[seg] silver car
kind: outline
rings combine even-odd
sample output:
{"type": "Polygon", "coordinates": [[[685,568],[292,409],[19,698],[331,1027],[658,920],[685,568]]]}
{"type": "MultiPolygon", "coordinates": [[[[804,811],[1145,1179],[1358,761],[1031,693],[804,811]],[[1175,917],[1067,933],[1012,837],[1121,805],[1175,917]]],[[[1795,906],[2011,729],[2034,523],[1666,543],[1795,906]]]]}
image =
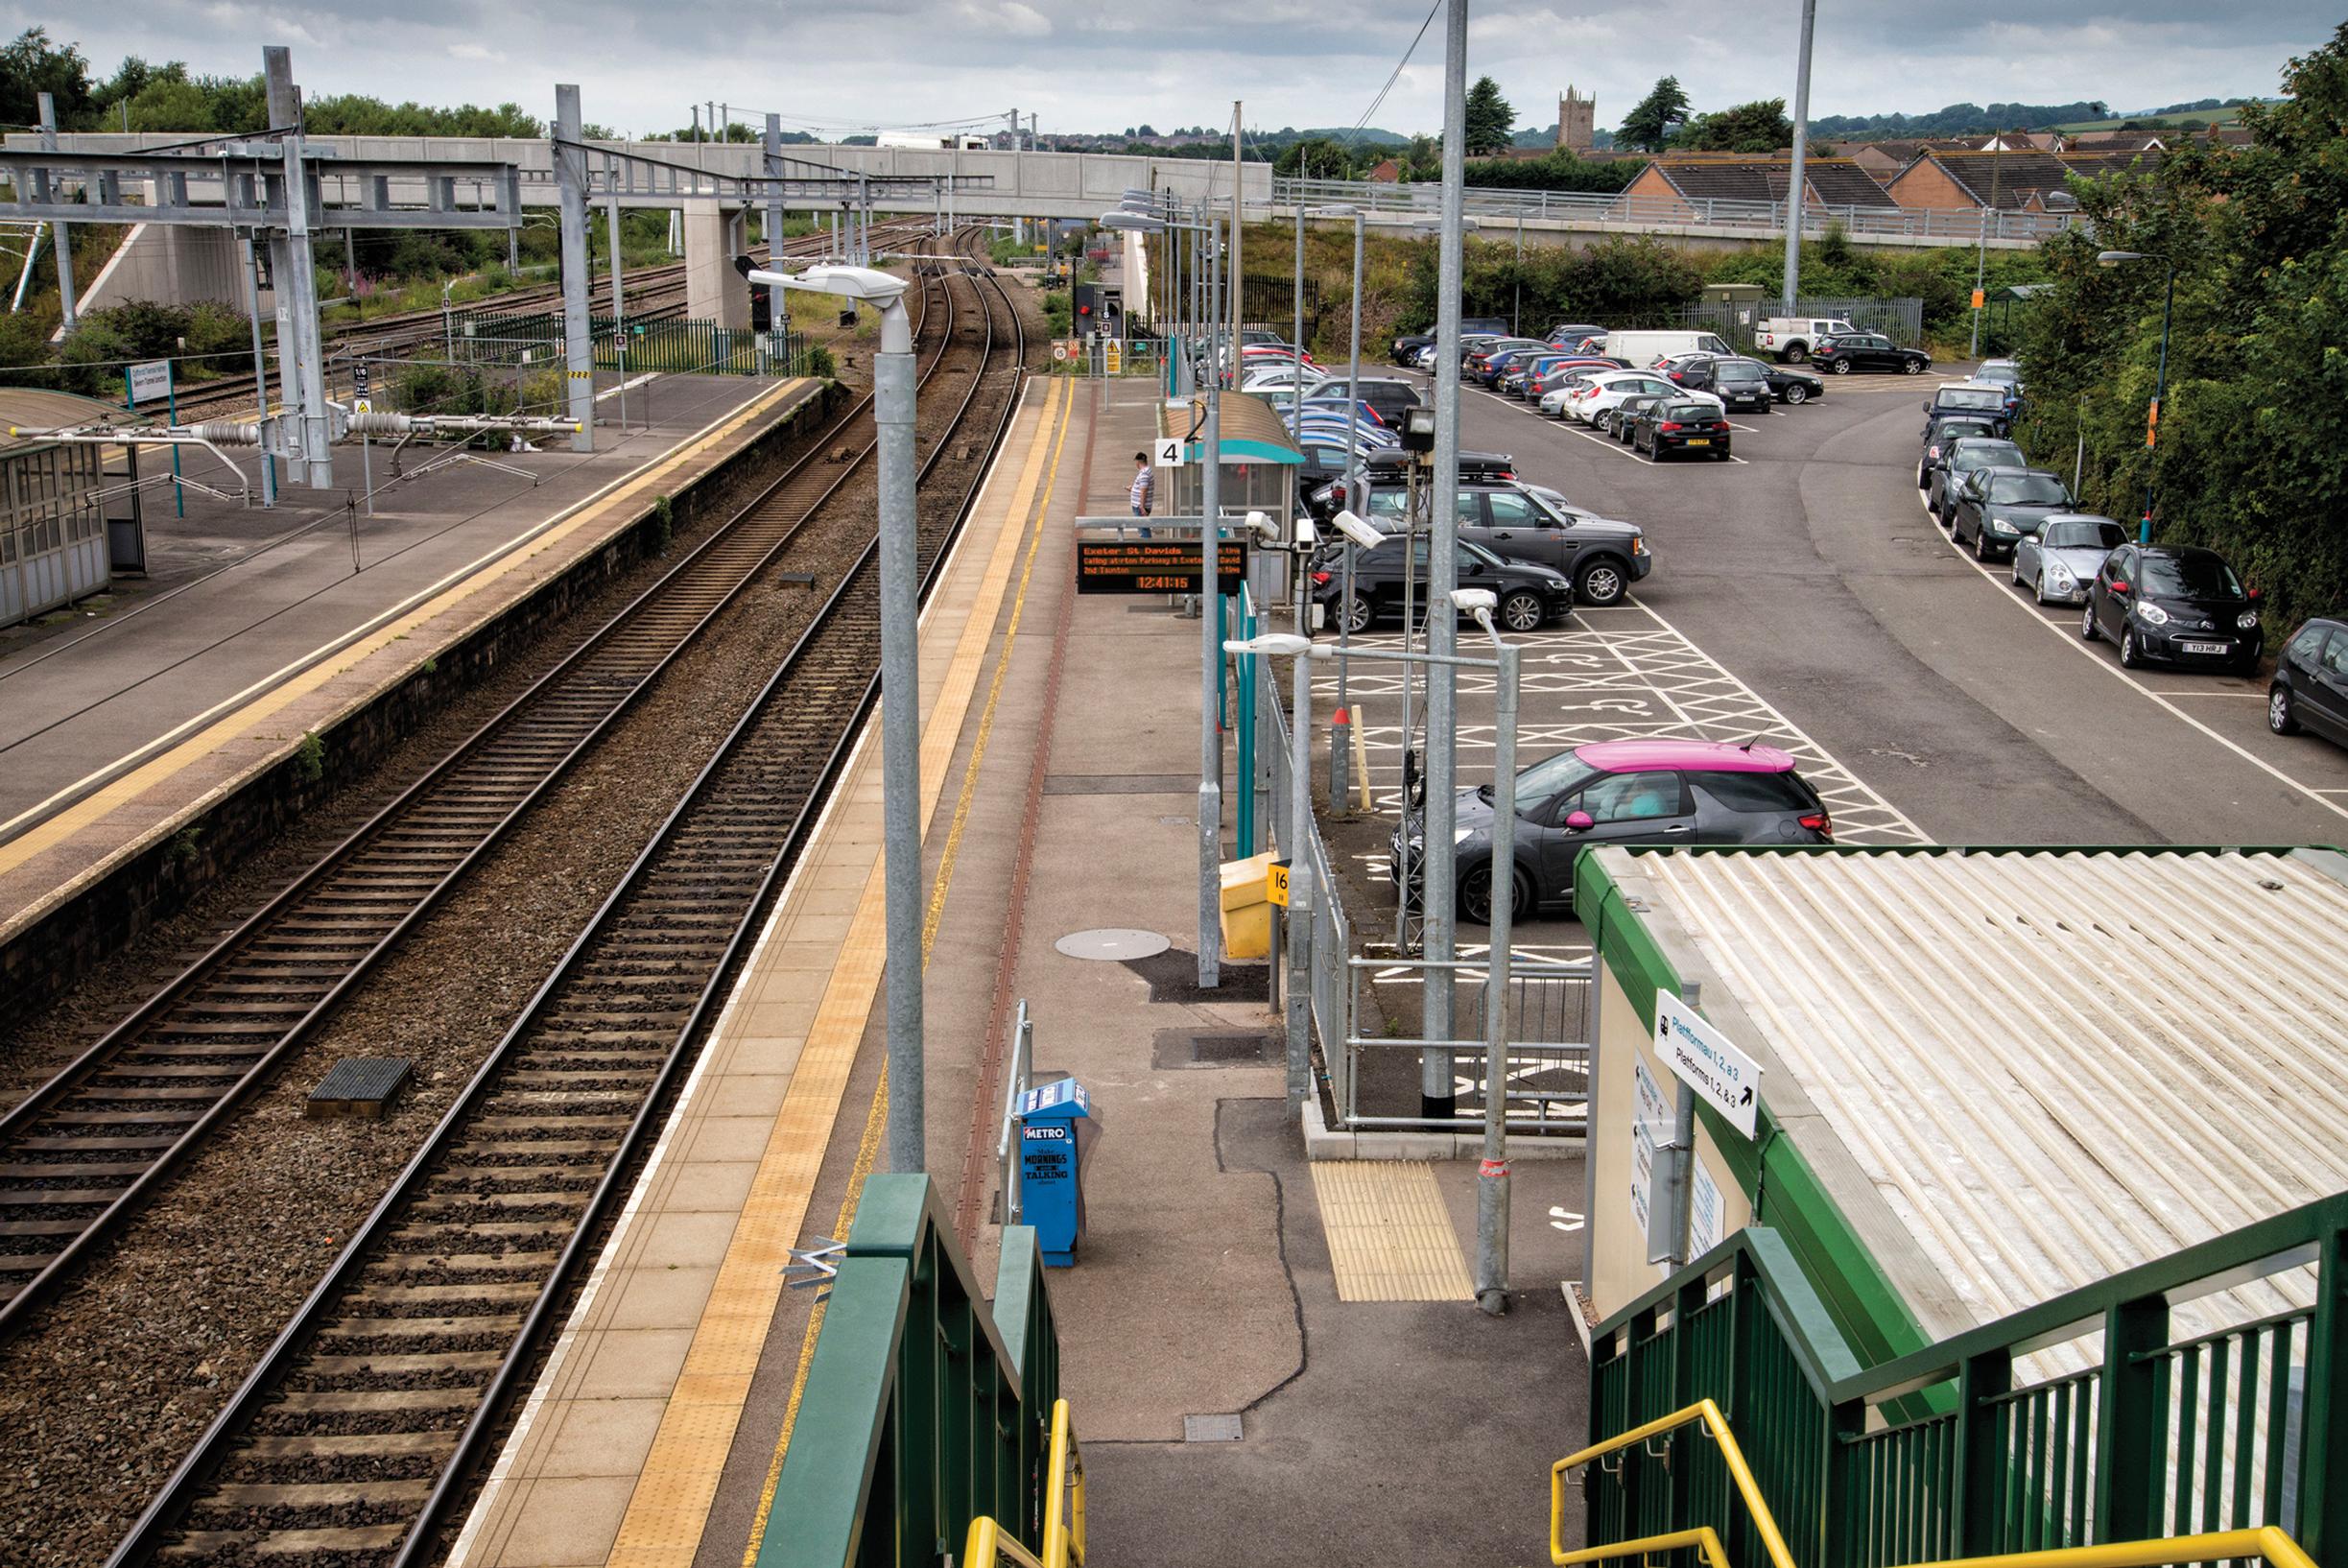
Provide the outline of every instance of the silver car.
{"type": "Polygon", "coordinates": [[[2086,602],[2088,586],[2112,551],[2127,540],[2127,530],[2115,520],[2095,514],[2056,513],[2047,518],[2038,534],[2019,539],[2010,569],[2014,585],[2028,588],[2040,605],[2078,605],[2086,602]]]}

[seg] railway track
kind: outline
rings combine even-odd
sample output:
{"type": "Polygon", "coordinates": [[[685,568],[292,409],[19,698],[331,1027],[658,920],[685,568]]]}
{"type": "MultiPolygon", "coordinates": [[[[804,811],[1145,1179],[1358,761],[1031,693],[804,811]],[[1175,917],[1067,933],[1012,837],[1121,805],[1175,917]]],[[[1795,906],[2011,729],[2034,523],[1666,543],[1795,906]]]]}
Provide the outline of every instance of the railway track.
{"type": "MultiPolygon", "coordinates": [[[[326,345],[332,355],[386,355],[441,341],[453,319],[435,308],[334,323],[325,330],[326,345]]],[[[655,320],[681,315],[685,307],[685,265],[680,263],[638,270],[623,279],[629,321],[655,320]]],[[[225,410],[250,409],[255,395],[249,377],[182,386],[178,399],[181,416],[191,420],[225,410]]],[[[561,307],[558,283],[521,289],[490,297],[452,313],[456,323],[472,317],[510,315],[561,307]]],[[[928,231],[926,223],[909,222],[875,226],[874,240],[889,245],[928,231]]],[[[801,259],[821,255],[829,238],[811,233],[784,241],[785,255],[801,259]]],[[[607,299],[608,282],[590,294],[607,299]]]]}
{"type": "MultiPolygon", "coordinates": [[[[821,459],[842,443],[868,449],[872,429],[868,398],[839,416],[801,461],[411,787],[0,1120],[0,1336],[12,1333],[274,1069],[423,915],[436,905],[796,535],[802,522],[856,470],[821,459]]],[[[920,349],[925,379],[950,359],[956,321],[942,280],[922,288],[920,349]]]]}
{"type": "MultiPolygon", "coordinates": [[[[224,1559],[401,1564],[428,1560],[530,1376],[694,1056],[735,966],[789,869],[877,694],[879,622],[876,544],[867,543],[807,630],[333,1266],[120,1546],[111,1563],[224,1559]]],[[[973,433],[991,451],[1015,408],[1026,340],[1008,292],[983,270],[937,280],[979,307],[978,357],[951,421],[927,441],[923,476],[973,433]]],[[[920,551],[925,590],[969,507],[968,495],[950,510],[926,507],[920,551]]]]}

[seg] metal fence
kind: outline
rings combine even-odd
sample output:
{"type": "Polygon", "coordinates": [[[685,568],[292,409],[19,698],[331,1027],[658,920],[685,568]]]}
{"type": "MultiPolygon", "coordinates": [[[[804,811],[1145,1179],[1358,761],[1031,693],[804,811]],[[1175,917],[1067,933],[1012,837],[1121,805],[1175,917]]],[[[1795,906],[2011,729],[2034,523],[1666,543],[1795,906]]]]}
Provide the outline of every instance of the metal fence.
{"type": "MultiPolygon", "coordinates": [[[[1482,962],[1369,958],[1356,952],[1327,846],[1316,825],[1302,844],[1293,843],[1290,731],[1274,679],[1257,679],[1256,752],[1269,764],[1269,808],[1263,814],[1283,855],[1311,867],[1313,892],[1309,967],[1313,1020],[1339,1128],[1347,1130],[1411,1129],[1470,1130],[1480,1127],[1488,1087],[1483,1076],[1489,973],[1482,962]],[[1466,1082],[1449,1121],[1374,1113],[1363,1105],[1363,1065],[1376,1052],[1404,1051],[1414,1057],[1430,1048],[1449,1053],[1466,1082]],[[1452,973],[1459,988],[1458,1017],[1469,1021],[1458,1038],[1437,1040],[1385,1034],[1373,991],[1380,985],[1420,985],[1438,967],[1452,973]]],[[[1592,965],[1525,958],[1514,956],[1505,1003],[1507,1020],[1503,1086],[1511,1134],[1579,1135],[1586,1129],[1589,1064],[1588,1023],[1592,965]]]]}
{"type": "MultiPolygon", "coordinates": [[[[1919,347],[1923,341],[1923,301],[1917,297],[1838,297],[1799,296],[1791,315],[1797,318],[1814,317],[1846,320],[1856,330],[1885,334],[1897,344],[1919,347]]],[[[1766,318],[1782,314],[1776,301],[1706,301],[1680,307],[1676,325],[1717,332],[1740,353],[1753,352],[1758,325],[1766,318]]]]}
{"type": "MultiPolygon", "coordinates": [[[[1627,232],[1665,231],[1693,227],[1750,231],[1757,240],[1786,231],[1787,203],[1778,202],[1474,187],[1465,191],[1465,213],[1481,218],[1616,227],[1627,232]]],[[[2069,228],[2079,221],[2076,214],[1820,205],[1806,202],[1801,220],[1805,236],[1821,237],[1837,226],[1853,238],[1958,244],[1989,240],[2025,244],[2069,228]]],[[[1349,204],[1371,216],[1402,221],[1435,215],[1439,209],[1439,185],[1275,178],[1271,204],[1285,210],[1296,205],[1349,204]]]]}
{"type": "Polygon", "coordinates": [[[1053,344],[1052,373],[1100,378],[1163,379],[1166,368],[1166,341],[1143,338],[1066,340],[1053,344]]]}
{"type": "MultiPolygon", "coordinates": [[[[800,333],[774,334],[723,327],[710,321],[672,317],[621,321],[608,317],[590,317],[590,329],[596,368],[646,372],[781,376],[806,373],[808,343],[800,333]]],[[[562,317],[557,312],[510,316],[470,316],[451,321],[445,343],[450,359],[462,363],[509,367],[555,364],[567,358],[562,317]]]]}

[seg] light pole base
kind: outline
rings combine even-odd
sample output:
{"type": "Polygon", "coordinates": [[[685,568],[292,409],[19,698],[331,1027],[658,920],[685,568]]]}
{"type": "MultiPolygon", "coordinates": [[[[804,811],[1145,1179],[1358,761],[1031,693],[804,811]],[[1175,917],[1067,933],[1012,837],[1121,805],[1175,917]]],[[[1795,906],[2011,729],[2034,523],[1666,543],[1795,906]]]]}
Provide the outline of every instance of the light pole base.
{"type": "Polygon", "coordinates": [[[1420,1114],[1423,1119],[1449,1121],[1456,1118],[1457,1105],[1456,1097],[1449,1096],[1441,1097],[1429,1096],[1422,1093],[1420,1105],[1420,1114]]]}

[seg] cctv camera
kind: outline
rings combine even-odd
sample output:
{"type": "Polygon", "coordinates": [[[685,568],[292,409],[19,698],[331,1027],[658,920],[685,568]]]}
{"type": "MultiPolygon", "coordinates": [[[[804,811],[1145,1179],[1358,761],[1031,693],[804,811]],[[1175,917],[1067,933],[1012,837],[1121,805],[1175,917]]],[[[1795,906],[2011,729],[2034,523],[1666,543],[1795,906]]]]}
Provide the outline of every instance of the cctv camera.
{"type": "Polygon", "coordinates": [[[1497,597],[1491,590],[1479,588],[1455,588],[1449,596],[1456,610],[1472,616],[1480,611],[1488,612],[1496,608],[1497,597]]]}
{"type": "Polygon", "coordinates": [[[1295,542],[1300,549],[1310,549],[1315,546],[1317,540],[1317,530],[1314,521],[1308,516],[1301,516],[1296,520],[1295,542]]]}
{"type": "Polygon", "coordinates": [[[1341,510],[1332,518],[1335,525],[1352,543],[1364,548],[1372,548],[1383,542],[1386,535],[1350,510],[1341,510]]]}
{"type": "Polygon", "coordinates": [[[1269,514],[1260,511],[1251,511],[1245,516],[1245,523],[1249,531],[1267,543],[1276,545],[1282,542],[1276,526],[1269,514]]]}

